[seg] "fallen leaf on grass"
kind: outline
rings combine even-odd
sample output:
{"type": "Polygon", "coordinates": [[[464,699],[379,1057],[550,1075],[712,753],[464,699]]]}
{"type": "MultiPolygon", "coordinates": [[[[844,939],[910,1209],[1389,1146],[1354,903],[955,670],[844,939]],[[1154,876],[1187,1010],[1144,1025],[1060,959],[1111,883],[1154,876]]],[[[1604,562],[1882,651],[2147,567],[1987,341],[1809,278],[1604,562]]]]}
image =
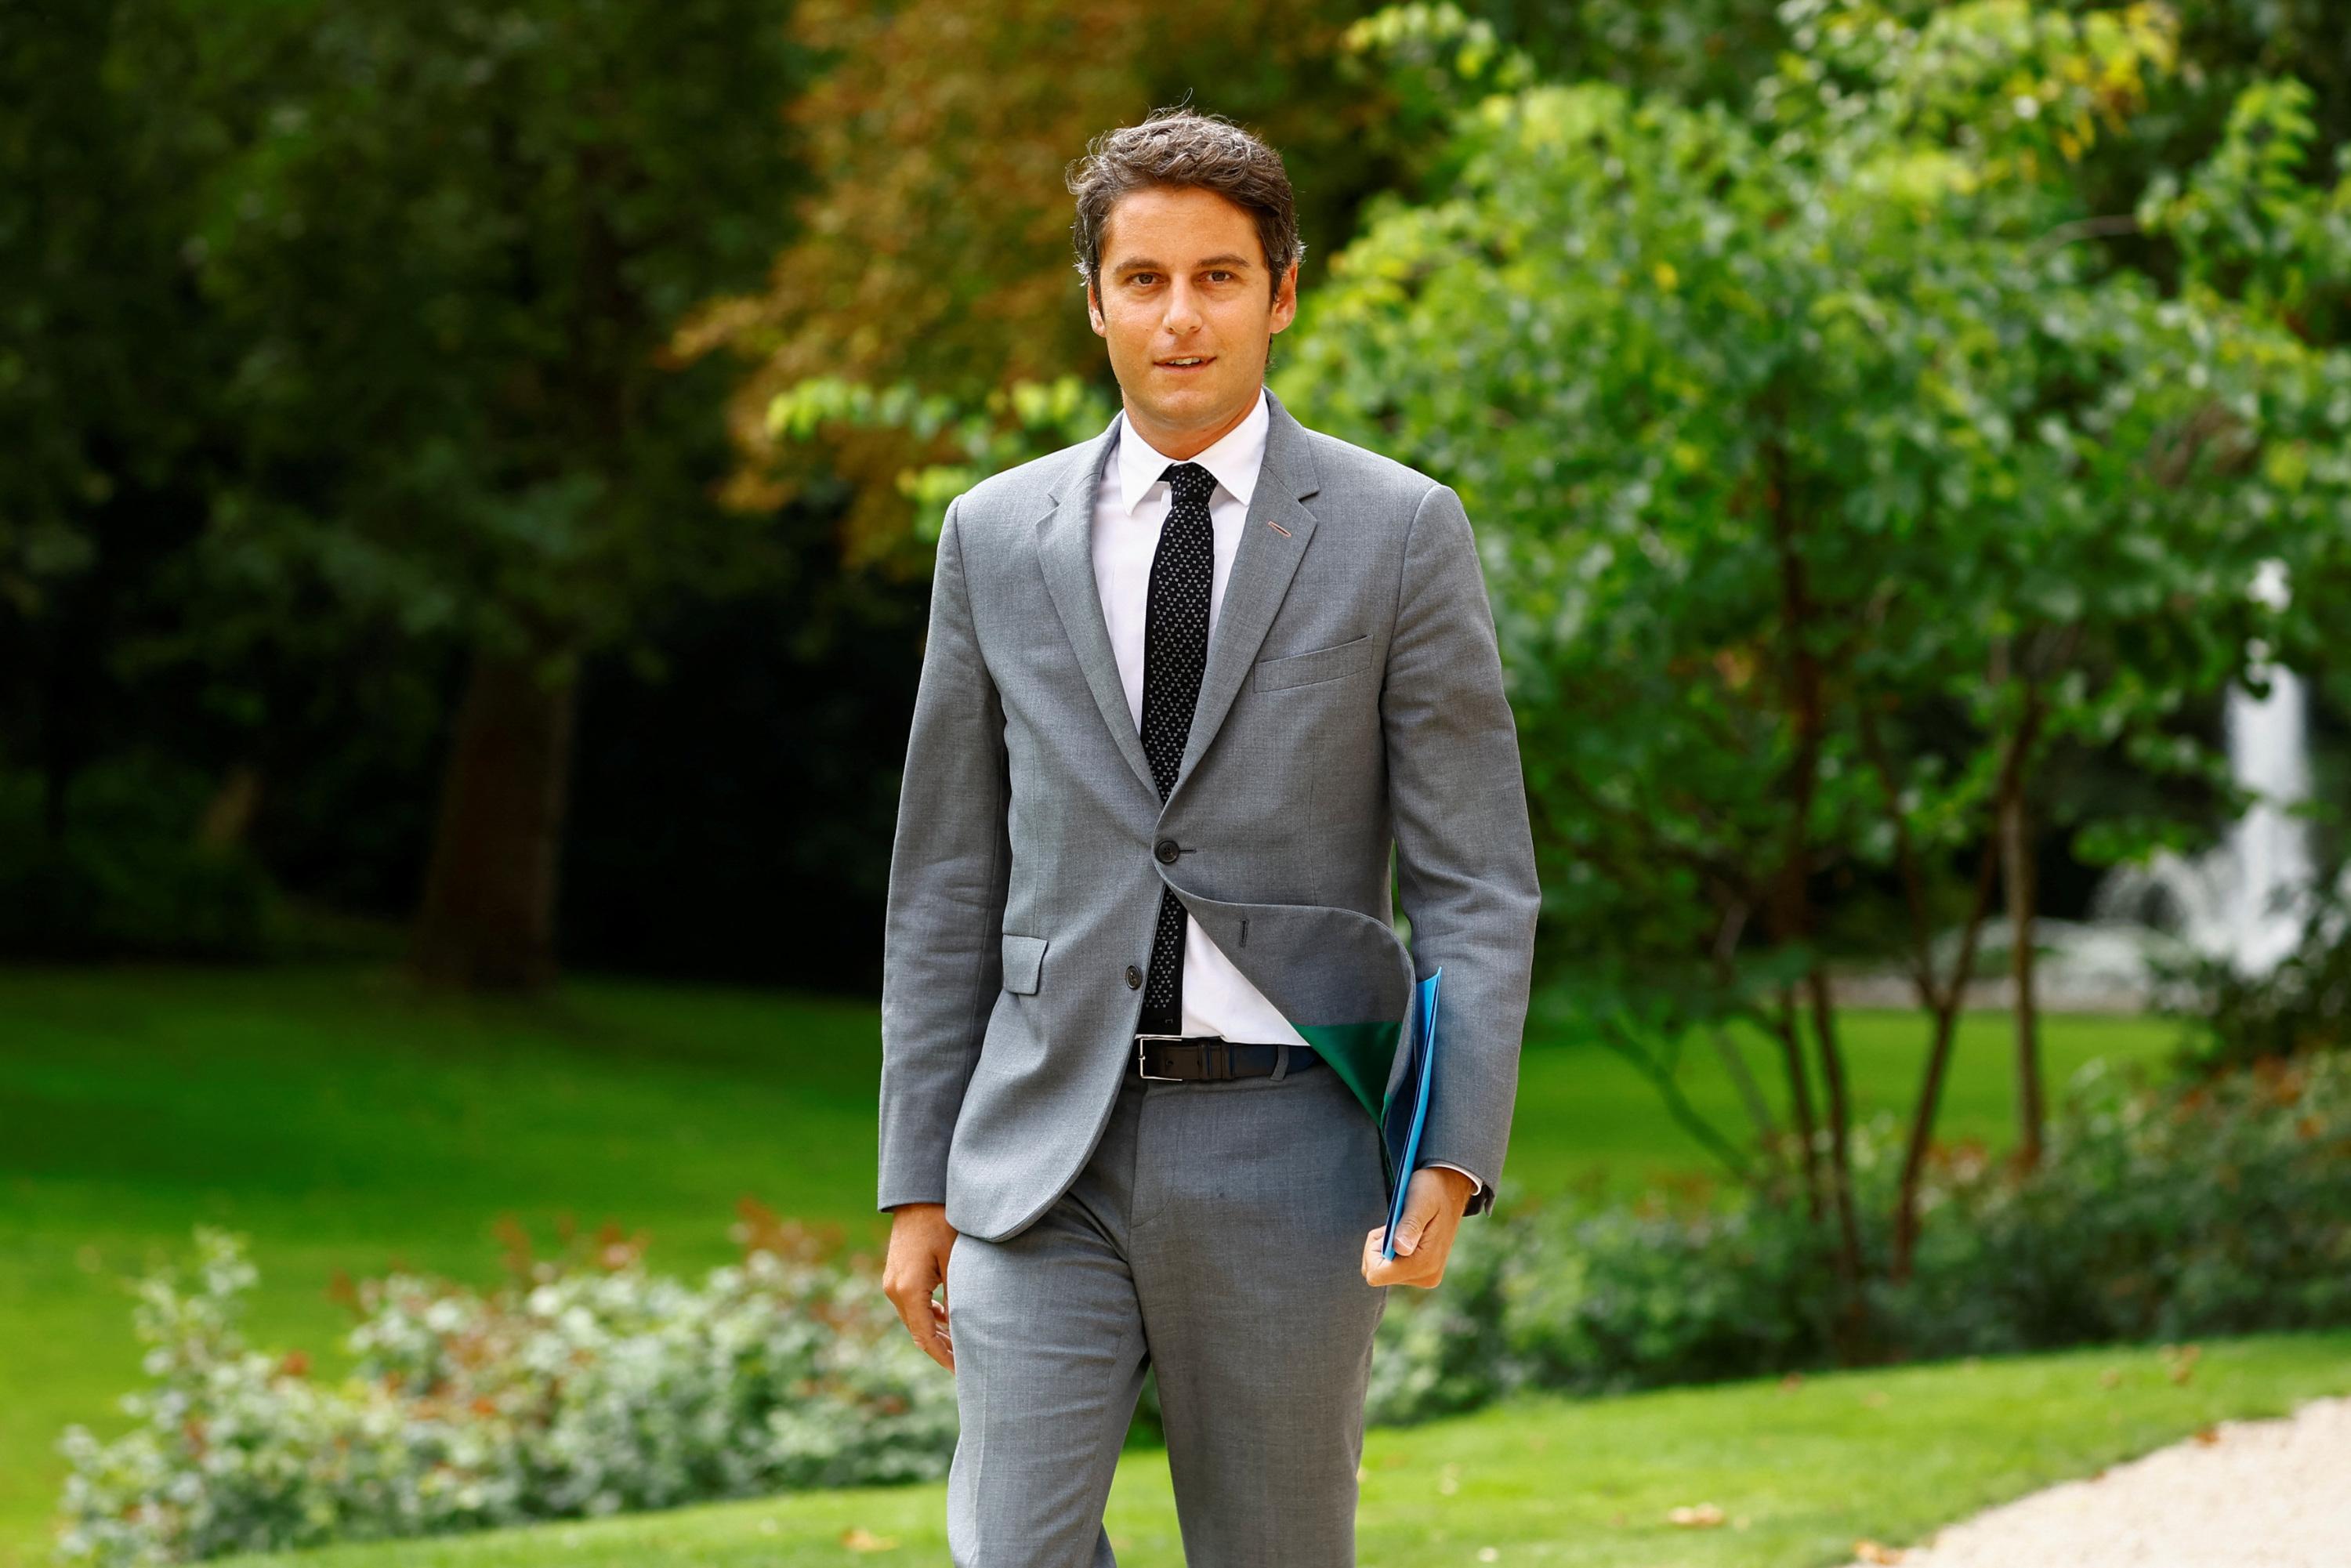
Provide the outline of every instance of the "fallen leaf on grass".
{"type": "Polygon", "coordinates": [[[2218,1443],[2220,1439],[2220,1433],[2216,1426],[2209,1425],[2193,1433],[2194,1440],[2200,1445],[2209,1446],[2218,1443]]]}
{"type": "Polygon", "coordinates": [[[852,1527],[843,1532],[840,1542],[848,1550],[860,1552],[895,1551],[897,1544],[895,1538],[877,1536],[861,1527],[852,1527]]]}
{"type": "Polygon", "coordinates": [[[1696,1505],[1674,1508],[1668,1514],[1668,1521],[1677,1526],[1694,1528],[1710,1528],[1719,1526],[1724,1522],[1725,1515],[1719,1508],[1708,1501],[1696,1505]]]}
{"type": "Polygon", "coordinates": [[[1865,1538],[1855,1542],[1855,1555],[1859,1562],[1871,1564],[1892,1564],[1900,1563],[1905,1555],[1901,1549],[1889,1547],[1872,1540],[1865,1538]]]}

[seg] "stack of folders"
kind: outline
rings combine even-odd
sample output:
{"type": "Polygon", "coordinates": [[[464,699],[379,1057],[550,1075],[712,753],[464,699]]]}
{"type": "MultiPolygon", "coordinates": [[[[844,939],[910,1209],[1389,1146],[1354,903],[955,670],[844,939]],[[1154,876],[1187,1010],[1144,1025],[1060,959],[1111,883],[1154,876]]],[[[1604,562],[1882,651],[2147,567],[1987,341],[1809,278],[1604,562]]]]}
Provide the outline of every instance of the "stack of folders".
{"type": "Polygon", "coordinates": [[[1406,1060],[1402,1080],[1384,1102],[1382,1119],[1384,1161],[1390,1193],[1389,1217],[1382,1249],[1383,1258],[1392,1260],[1395,1255],[1395,1236],[1402,1218],[1411,1175],[1429,1107],[1437,1040],[1437,999],[1441,966],[1414,988],[1403,1032],[1406,1060]]]}

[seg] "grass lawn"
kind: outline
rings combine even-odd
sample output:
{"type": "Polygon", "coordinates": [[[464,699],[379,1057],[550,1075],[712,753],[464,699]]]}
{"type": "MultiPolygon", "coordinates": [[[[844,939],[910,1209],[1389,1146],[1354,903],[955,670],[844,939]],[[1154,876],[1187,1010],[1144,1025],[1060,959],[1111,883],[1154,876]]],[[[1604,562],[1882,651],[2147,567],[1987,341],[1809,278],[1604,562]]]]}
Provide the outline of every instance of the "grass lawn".
{"type": "MultiPolygon", "coordinates": [[[[691,1273],[734,1256],[726,1228],[745,1195],[789,1215],[842,1224],[861,1244],[883,1233],[872,1205],[879,1010],[873,1002],[577,977],[551,999],[528,1003],[420,998],[386,972],[352,967],[242,971],[136,967],[0,971],[0,1565],[36,1562],[62,1472],[51,1444],[68,1421],[114,1430],[113,1398],[139,1381],[127,1300],[115,1281],[165,1251],[184,1252],[191,1225],[206,1220],[248,1232],[262,1275],[251,1329],[262,1343],[308,1348],[331,1373],[343,1317],[324,1293],[335,1272],[378,1272],[392,1261],[485,1282],[496,1275],[496,1220],[511,1214],[549,1242],[559,1215],[648,1233],[653,1267],[691,1273]]],[[[1537,1028],[1527,1041],[1505,1191],[1550,1192],[1585,1179],[1628,1188],[1702,1167],[1705,1157],[1643,1080],[1604,1049],[1537,1028]]],[[[2012,1093],[2004,1018],[1980,1016],[1964,1027],[1944,1096],[1942,1134],[2007,1145],[2012,1093]]],[[[1905,1104],[1915,1094],[1925,1025],[1914,1014],[1852,1014],[1845,1027],[1853,1092],[1862,1113],[1905,1104]]],[[[2088,1058],[2152,1060],[2168,1045],[2168,1026],[2141,1019],[2049,1019],[2045,1044],[2053,1090],[2088,1058]]],[[[1685,1081],[1694,1102],[1735,1134],[1738,1104],[1710,1051],[1692,1051],[1685,1081]]]]}
{"type": "MultiPolygon", "coordinates": [[[[1540,1563],[1585,1568],[1829,1568],[1850,1560],[1859,1539],[1906,1546],[1987,1505],[2134,1457],[2223,1418],[2285,1414],[2305,1398],[2351,1392],[2351,1333],[2207,1342],[2184,1384],[2157,1348],[2135,1347],[1660,1391],[1602,1400],[1524,1399],[1423,1427],[1369,1431],[1357,1552],[1364,1568],[1540,1563]],[[1671,1510],[1712,1503],[1723,1517],[1716,1527],[1676,1526],[1671,1510]]],[[[633,1568],[648,1563],[707,1568],[945,1562],[943,1485],[803,1494],[606,1521],[225,1561],[250,1568],[633,1568]]],[[[1180,1568],[1183,1557],[1164,1452],[1129,1451],[1119,1467],[1105,1520],[1123,1568],[1180,1568]]]]}

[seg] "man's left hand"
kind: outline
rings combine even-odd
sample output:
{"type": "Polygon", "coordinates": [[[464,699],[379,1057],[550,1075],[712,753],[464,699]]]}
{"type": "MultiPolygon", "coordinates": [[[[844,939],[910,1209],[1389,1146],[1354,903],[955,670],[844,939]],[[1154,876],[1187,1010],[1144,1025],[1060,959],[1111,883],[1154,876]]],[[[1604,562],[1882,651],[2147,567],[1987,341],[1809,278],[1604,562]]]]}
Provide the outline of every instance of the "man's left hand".
{"type": "Polygon", "coordinates": [[[1368,1284],[1377,1286],[1402,1284],[1431,1289],[1440,1282],[1455,1234],[1475,1186],[1471,1176],[1452,1167],[1429,1166],[1412,1173],[1398,1228],[1396,1256],[1391,1260],[1381,1256],[1386,1231],[1384,1225],[1368,1233],[1362,1270],[1368,1284]]]}

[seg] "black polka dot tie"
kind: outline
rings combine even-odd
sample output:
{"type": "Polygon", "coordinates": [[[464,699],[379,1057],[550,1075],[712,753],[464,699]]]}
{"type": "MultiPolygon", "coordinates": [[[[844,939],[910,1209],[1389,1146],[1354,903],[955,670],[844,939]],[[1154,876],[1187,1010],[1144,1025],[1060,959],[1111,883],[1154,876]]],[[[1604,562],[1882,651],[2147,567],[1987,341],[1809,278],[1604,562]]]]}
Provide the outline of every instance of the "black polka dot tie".
{"type": "MultiPolygon", "coordinates": [[[[1141,738],[1163,802],[1175,782],[1194,716],[1206,664],[1213,563],[1210,499],[1217,480],[1196,462],[1170,464],[1163,475],[1173,493],[1151,568],[1146,612],[1141,738]]],[[[1163,888],[1140,1028],[1144,1033],[1181,1032],[1181,988],[1186,913],[1172,891],[1163,888]]]]}

